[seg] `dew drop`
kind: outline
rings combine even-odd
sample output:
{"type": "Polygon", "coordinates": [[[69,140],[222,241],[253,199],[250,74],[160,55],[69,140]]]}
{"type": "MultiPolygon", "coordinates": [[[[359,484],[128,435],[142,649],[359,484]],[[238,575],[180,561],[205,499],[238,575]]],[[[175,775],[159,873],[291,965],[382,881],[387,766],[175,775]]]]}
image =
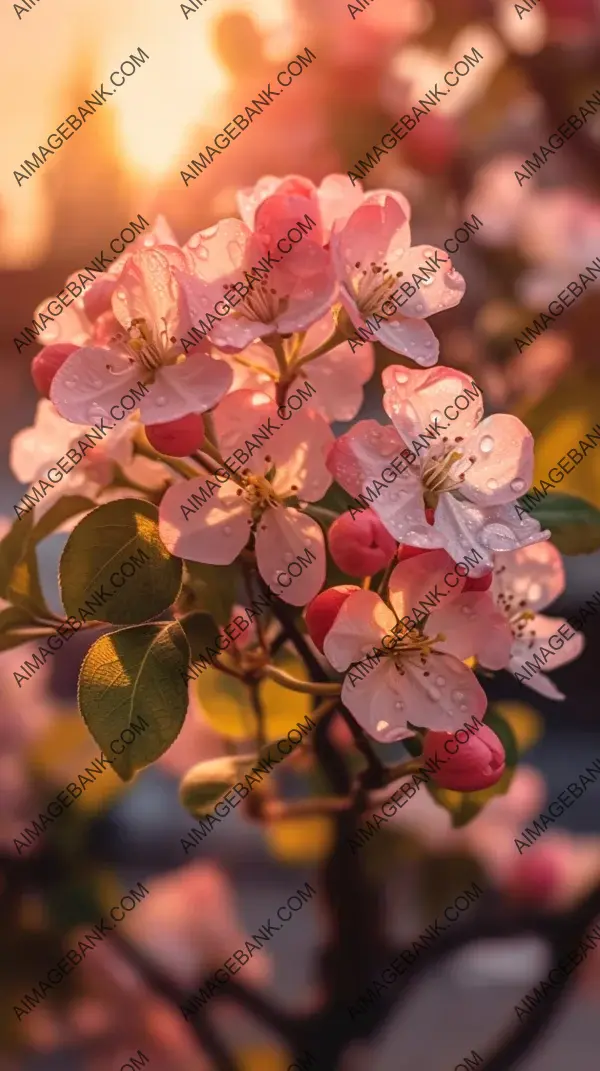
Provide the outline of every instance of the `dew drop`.
{"type": "Polygon", "coordinates": [[[441,694],[437,688],[430,686],[427,692],[429,698],[434,701],[438,701],[441,697],[441,694]]]}
{"type": "Polygon", "coordinates": [[[521,493],[525,490],[526,484],[524,480],[520,478],[517,478],[511,481],[510,486],[511,490],[517,494],[521,493]]]}
{"type": "Polygon", "coordinates": [[[415,312],[419,314],[423,312],[424,311],[424,307],[423,303],[417,303],[415,306],[415,312]]]}
{"type": "Polygon", "coordinates": [[[459,690],[454,690],[451,696],[452,700],[457,703],[461,702],[464,698],[464,693],[459,690]]]}
{"type": "Polygon", "coordinates": [[[396,371],[395,375],[395,379],[397,383],[401,384],[405,384],[408,380],[408,376],[406,372],[396,371]]]}
{"type": "Polygon", "coordinates": [[[69,379],[65,381],[65,388],[70,390],[75,388],[77,385],[77,381],[72,379],[69,379]]]}
{"type": "Polygon", "coordinates": [[[400,712],[404,710],[405,708],[405,704],[401,701],[397,700],[394,705],[396,710],[400,712]]]}
{"type": "Polygon", "coordinates": [[[493,490],[497,489],[498,485],[498,481],[494,478],[490,478],[487,482],[487,485],[486,485],[489,490],[493,490]]]}
{"type": "Polygon", "coordinates": [[[379,733],[389,728],[389,724],[388,722],[384,720],[380,720],[377,724],[376,729],[379,733]]]}
{"type": "Polygon", "coordinates": [[[479,446],[481,452],[485,454],[489,454],[492,450],[495,444],[492,436],[488,435],[484,435],[481,440],[479,446]]]}
{"type": "Polygon", "coordinates": [[[167,400],[165,396],[159,395],[161,396],[157,396],[154,400],[156,405],[160,407],[162,407],[167,404],[167,400]]]}
{"type": "Polygon", "coordinates": [[[441,675],[437,677],[436,676],[435,683],[438,687],[443,687],[446,683],[446,679],[441,675]]]}
{"type": "Polygon", "coordinates": [[[226,526],[223,528],[223,532],[225,536],[229,536],[230,535],[232,530],[230,526],[226,526]]]}
{"type": "Polygon", "coordinates": [[[469,709],[467,704],[466,703],[462,703],[459,707],[459,711],[464,714],[467,713],[469,709]]]}

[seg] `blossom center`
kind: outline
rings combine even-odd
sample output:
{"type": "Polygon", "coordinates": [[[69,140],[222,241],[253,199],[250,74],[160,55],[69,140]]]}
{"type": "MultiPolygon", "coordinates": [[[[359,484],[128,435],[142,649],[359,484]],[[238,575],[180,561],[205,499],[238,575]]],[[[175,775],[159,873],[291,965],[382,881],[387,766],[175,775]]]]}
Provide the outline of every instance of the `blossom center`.
{"type": "Polygon", "coordinates": [[[422,472],[422,482],[425,502],[428,507],[436,508],[441,493],[448,492],[458,489],[465,478],[464,472],[457,476],[450,472],[455,462],[462,460],[464,454],[459,450],[453,450],[439,457],[427,457],[422,472]]]}
{"type": "MultiPolygon", "coordinates": [[[[237,496],[243,496],[250,507],[253,522],[258,522],[266,509],[278,507],[285,504],[285,498],[277,493],[269,479],[266,475],[255,474],[246,469],[240,474],[242,485],[237,492],[237,496]]],[[[273,474],[275,470],[269,471],[269,476],[273,474]]],[[[265,460],[270,461],[270,457],[265,460]]]]}
{"type": "Polygon", "coordinates": [[[393,647],[389,648],[378,649],[381,656],[387,656],[393,659],[397,671],[403,676],[406,671],[403,664],[403,658],[408,655],[417,654],[420,658],[421,664],[425,665],[429,656],[433,653],[435,643],[446,641],[446,636],[440,633],[433,637],[429,637],[416,628],[411,628],[403,637],[396,637],[393,647]]]}
{"type": "Polygon", "coordinates": [[[356,303],[362,315],[366,317],[375,314],[381,314],[381,308],[387,298],[396,285],[395,279],[400,277],[405,273],[397,272],[395,276],[391,273],[386,261],[381,265],[372,261],[367,268],[362,268],[360,261],[356,263],[355,268],[361,272],[352,279],[352,286],[356,303]]]}
{"type": "Polygon", "coordinates": [[[289,297],[279,297],[275,288],[267,286],[267,280],[262,280],[255,289],[251,291],[243,300],[240,307],[233,312],[232,316],[237,319],[243,318],[255,322],[271,324],[283,313],[287,310],[289,303],[289,297]]]}
{"type": "MultiPolygon", "coordinates": [[[[503,587],[495,598],[499,608],[505,615],[508,621],[515,639],[526,639],[527,623],[535,619],[536,614],[528,608],[527,600],[521,598],[517,603],[517,593],[513,591],[505,591],[503,587]]],[[[495,571],[495,575],[501,578],[507,566],[500,566],[495,571]]],[[[536,636],[535,629],[530,629],[529,634],[532,641],[536,636]]]]}
{"type": "Polygon", "coordinates": [[[162,319],[162,326],[157,332],[153,333],[145,318],[135,318],[123,334],[118,334],[114,339],[126,349],[132,361],[139,365],[147,375],[146,384],[153,384],[157,372],[161,367],[171,366],[183,363],[186,359],[185,353],[181,353],[178,341],[174,336],[169,336],[165,319],[162,319]]]}

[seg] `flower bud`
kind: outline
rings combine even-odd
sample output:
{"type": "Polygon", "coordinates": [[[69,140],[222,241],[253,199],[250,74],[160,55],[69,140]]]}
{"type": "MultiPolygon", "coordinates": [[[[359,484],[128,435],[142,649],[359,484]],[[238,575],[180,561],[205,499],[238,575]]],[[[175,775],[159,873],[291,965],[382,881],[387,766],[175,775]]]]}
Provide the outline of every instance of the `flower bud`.
{"type": "Polygon", "coordinates": [[[201,446],[204,440],[204,427],[202,416],[196,413],[190,413],[184,417],[170,422],[145,426],[145,430],[147,438],[155,450],[167,455],[179,457],[188,455],[201,446]]]}
{"type": "Polygon", "coordinates": [[[336,565],[344,572],[352,576],[371,576],[385,568],[396,549],[396,542],[373,511],[367,510],[356,516],[354,521],[349,512],[343,514],[334,521],[328,532],[328,544],[331,555],[336,565]]]}
{"type": "Polygon", "coordinates": [[[334,622],[341,607],[351,593],[362,590],[354,585],[340,585],[320,592],[307,606],[304,612],[305,620],[308,632],[313,642],[319,651],[323,652],[323,645],[326,637],[334,622]]]}
{"type": "Polygon", "coordinates": [[[51,384],[55,375],[66,359],[80,347],[69,343],[61,343],[44,347],[33,359],[31,365],[31,372],[34,383],[39,393],[44,397],[49,398],[51,384]]]}
{"type": "Polygon", "coordinates": [[[444,760],[432,777],[439,787],[456,791],[467,792],[479,791],[495,784],[500,780],[505,768],[505,750],[498,736],[485,724],[474,736],[469,734],[466,742],[463,735],[468,730],[458,729],[464,739],[461,743],[455,734],[444,732],[429,731],[425,738],[423,750],[423,760],[436,759],[436,754],[444,760]]]}
{"type": "Polygon", "coordinates": [[[487,591],[491,586],[493,579],[493,570],[491,570],[481,576],[475,577],[467,577],[465,581],[464,592],[473,591],[487,591]]]}

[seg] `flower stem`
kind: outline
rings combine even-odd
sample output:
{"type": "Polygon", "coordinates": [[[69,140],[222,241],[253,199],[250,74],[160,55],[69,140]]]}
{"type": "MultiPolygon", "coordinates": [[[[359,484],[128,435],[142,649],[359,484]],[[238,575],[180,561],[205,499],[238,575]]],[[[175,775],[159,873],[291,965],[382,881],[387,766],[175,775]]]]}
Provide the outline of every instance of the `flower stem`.
{"type": "Polygon", "coordinates": [[[300,692],[306,694],[328,696],[338,696],[341,692],[341,684],[333,682],[322,682],[302,681],[290,675],[284,671],[272,665],[266,665],[263,670],[264,675],[292,691],[300,692]]]}

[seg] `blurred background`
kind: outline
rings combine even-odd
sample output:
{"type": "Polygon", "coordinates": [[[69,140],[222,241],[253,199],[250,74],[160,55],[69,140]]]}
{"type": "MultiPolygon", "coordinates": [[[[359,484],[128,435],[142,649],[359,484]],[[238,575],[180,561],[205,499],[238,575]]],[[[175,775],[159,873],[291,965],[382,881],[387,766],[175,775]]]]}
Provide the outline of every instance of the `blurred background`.
{"type": "MultiPolygon", "coordinates": [[[[166,216],[179,241],[236,210],[235,192],[266,174],[300,173],[319,183],[328,172],[346,172],[466,52],[477,46],[485,60],[369,174],[366,187],[401,189],[413,206],[413,242],[440,245],[474,212],[484,226],[453,258],[468,284],[462,304],[435,319],[443,363],[469,371],[485,393],[486,409],[516,412],[535,434],[537,481],[600,419],[600,377],[597,358],[598,283],[521,354],[514,339],[600,252],[600,113],[520,188],[513,172],[600,86],[600,10],[596,0],[540,0],[531,11],[500,0],[376,0],[354,16],[339,0],[207,0],[186,18],[175,0],[106,0],[100,5],[73,0],[42,0],[19,19],[9,2],[0,10],[2,168],[0,172],[0,339],[3,466],[0,509],[8,521],[22,491],[7,465],[12,435],[32,423],[37,398],[28,372],[34,344],[18,353],[14,343],[41,301],[59,291],[68,275],[92,260],[132,218],[166,216]],[[299,79],[186,189],[179,171],[307,45],[318,57],[299,79]],[[140,45],[151,59],[19,188],[12,172],[140,45]]],[[[281,1071],[292,1059],[273,1033],[227,1003],[214,1004],[199,1040],[184,1022],[176,1006],[118,950],[101,948],[57,992],[57,999],[17,1022],[13,1006],[103,912],[140,880],[153,892],[123,925],[124,934],[184,990],[226,957],[307,879],[316,882],[331,839],[326,819],[274,825],[266,833],[234,813],[216,834],[186,858],[179,841],[192,824],[177,800],[178,779],[193,761],[221,753],[219,705],[195,694],[183,734],[165,758],[124,787],[110,771],[28,851],[17,858],[12,839],[98,753],[76,710],[76,676],[84,648],[71,646],[19,691],[11,675],[28,653],[23,648],[0,654],[0,827],[3,870],[0,878],[2,1071],[97,1071],[121,1067],[140,1048],[158,1068],[281,1071]],[[235,1043],[236,1063],[222,1062],[223,1038],[235,1043]]],[[[464,831],[449,832],[448,817],[425,799],[367,850],[369,870],[383,891],[388,931],[400,943],[481,873],[505,902],[568,909],[600,876],[600,786],[594,786],[529,855],[518,856],[512,838],[600,753],[596,661],[600,619],[589,618],[582,658],[553,677],[568,699],[556,704],[525,691],[506,673],[489,683],[489,694],[509,713],[525,757],[511,789],[464,831]]],[[[534,939],[475,944],[423,978],[383,1032],[346,1053],[344,1069],[449,1071],[474,1049],[483,1055],[506,1022],[514,1023],[513,1005],[547,972],[545,948],[534,939]]],[[[315,971],[326,920],[312,903],[246,971],[249,986],[297,1011],[316,1000],[315,971]]],[[[562,1071],[574,1058],[582,1071],[598,1066],[600,962],[591,954],[540,1044],[520,1064],[527,1071],[562,1071]]],[[[553,613],[573,613],[600,588],[600,555],[566,558],[567,587],[553,613]]],[[[600,453],[591,452],[560,488],[600,506],[600,453]]],[[[58,610],[55,574],[62,537],[52,537],[40,550],[49,605],[58,610]]],[[[367,387],[362,415],[383,420],[378,374],[367,387]]],[[[275,691],[272,715],[289,728],[289,706],[275,691]]],[[[285,791],[300,794],[302,770],[292,770],[285,791]]],[[[378,372],[393,358],[378,346],[378,372]]]]}

